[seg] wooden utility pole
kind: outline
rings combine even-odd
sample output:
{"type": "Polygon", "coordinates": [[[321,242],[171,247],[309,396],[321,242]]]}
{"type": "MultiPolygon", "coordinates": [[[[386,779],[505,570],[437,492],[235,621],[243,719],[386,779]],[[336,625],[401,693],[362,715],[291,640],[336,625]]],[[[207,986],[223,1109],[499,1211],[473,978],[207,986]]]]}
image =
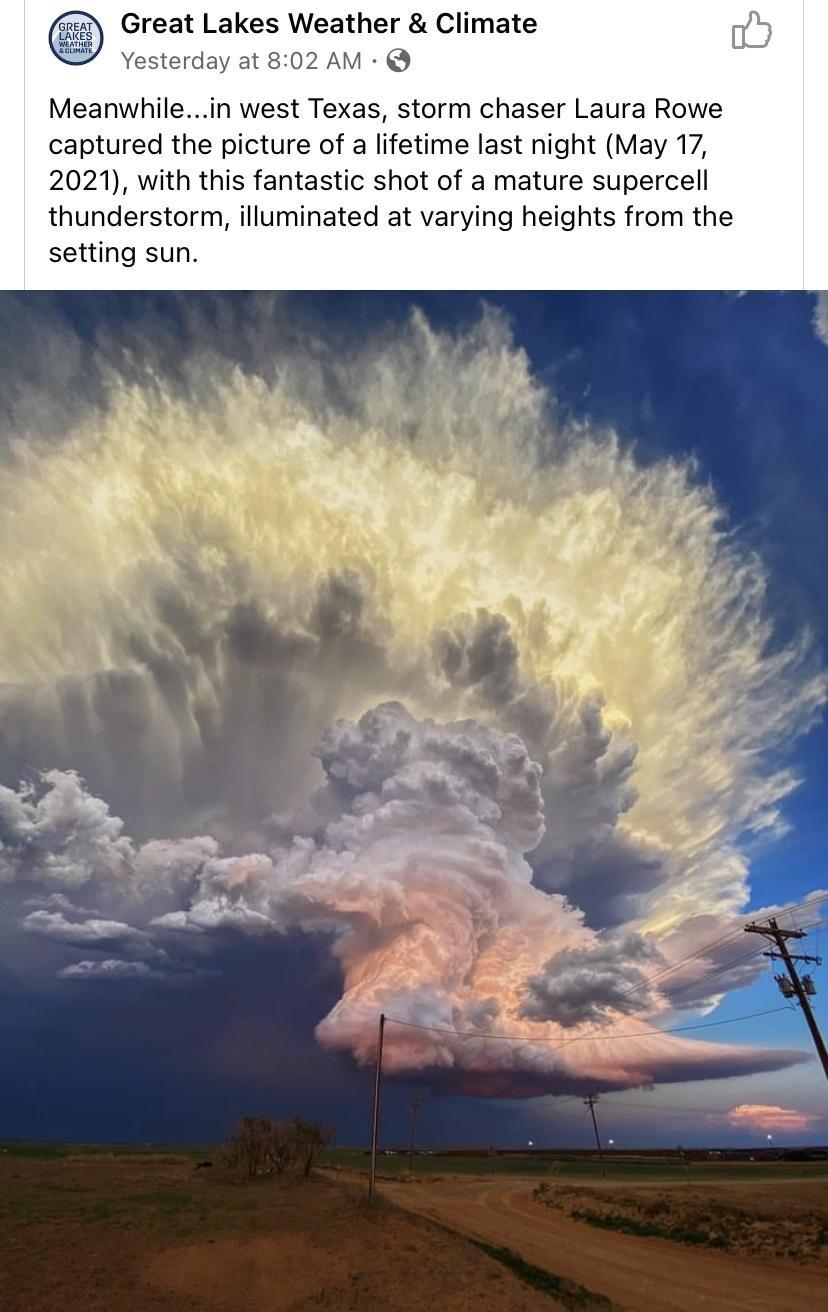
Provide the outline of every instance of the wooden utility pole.
{"type": "Polygon", "coordinates": [[[385,1015],[381,1013],[379,1018],[377,1040],[373,1102],[372,1119],[370,1168],[369,1181],[369,1201],[374,1203],[376,1196],[376,1167],[380,1105],[383,1043],[385,1022],[385,1015]]]}
{"type": "Polygon", "coordinates": [[[595,1138],[601,1164],[602,1177],[606,1177],[606,1168],[604,1155],[598,1129],[595,1111],[595,1105],[598,1100],[598,1095],[589,1094],[584,1100],[584,1105],[588,1107],[590,1111],[594,1130],[595,1138]]]}
{"type": "MultiPolygon", "coordinates": [[[[745,932],[759,934],[775,944],[777,950],[762,954],[773,960],[781,960],[785,965],[792,989],[806,1020],[825,1074],[828,1080],[828,1052],[809,1002],[808,993],[798,975],[796,968],[797,961],[821,965],[821,958],[802,954],[790,953],[787,946],[787,940],[806,938],[805,930],[785,929],[779,926],[776,918],[770,917],[766,924],[752,924],[745,927],[745,932]]],[[[792,996],[783,983],[784,977],[778,975],[777,980],[785,996],[792,996]]],[[[813,993],[813,985],[806,975],[805,979],[813,993]]]]}
{"type": "Polygon", "coordinates": [[[410,1174],[413,1174],[414,1166],[416,1124],[418,1112],[422,1104],[422,1099],[415,1095],[411,1100],[410,1106],[412,1113],[409,1158],[409,1168],[410,1174]]]}

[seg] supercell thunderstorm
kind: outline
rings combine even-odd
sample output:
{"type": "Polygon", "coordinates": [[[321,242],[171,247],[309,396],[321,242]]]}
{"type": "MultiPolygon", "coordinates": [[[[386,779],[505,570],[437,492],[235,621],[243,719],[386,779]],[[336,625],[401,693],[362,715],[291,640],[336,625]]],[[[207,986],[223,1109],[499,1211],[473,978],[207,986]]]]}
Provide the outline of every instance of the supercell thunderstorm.
{"type": "Polygon", "coordinates": [[[766,613],[764,567],[739,541],[695,469],[674,461],[642,462],[609,432],[563,421],[496,314],[455,335],[436,333],[419,314],[352,347],[289,323],[280,305],[261,304],[256,328],[192,318],[176,343],[151,323],[87,349],[84,388],[76,387],[79,343],[44,312],[23,330],[39,341],[38,362],[16,370],[11,423],[0,438],[0,890],[6,953],[28,970],[34,940],[51,942],[64,981],[144,979],[151,988],[221,969],[227,943],[297,932],[322,936],[341,970],[342,997],[316,1029],[320,1043],[370,1063],[378,1011],[440,1032],[390,1027],[388,1066],[462,1092],[512,1097],[597,1087],[733,1075],[790,1064],[797,1053],[684,1039],[655,1032],[678,1007],[710,1009],[719,995],[756,977],[757,960],[705,978],[734,956],[708,951],[663,979],[663,971],[736,925],[749,894],[746,841],[783,832],[782,801],[798,782],[784,755],[819,713],[826,689],[804,641],[778,643],[766,613]]]}

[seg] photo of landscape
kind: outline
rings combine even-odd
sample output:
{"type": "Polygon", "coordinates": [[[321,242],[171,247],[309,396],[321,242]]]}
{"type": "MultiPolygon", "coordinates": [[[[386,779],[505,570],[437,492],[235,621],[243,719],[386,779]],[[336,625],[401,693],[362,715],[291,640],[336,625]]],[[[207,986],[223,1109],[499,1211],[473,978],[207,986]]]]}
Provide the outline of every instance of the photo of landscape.
{"type": "Polygon", "coordinates": [[[821,946],[828,938],[826,851],[828,574],[828,300],[803,294],[481,293],[4,293],[0,302],[0,1304],[11,1312],[247,1312],[452,1309],[813,1309],[824,1287],[828,1257],[828,1073],[821,946]]]}

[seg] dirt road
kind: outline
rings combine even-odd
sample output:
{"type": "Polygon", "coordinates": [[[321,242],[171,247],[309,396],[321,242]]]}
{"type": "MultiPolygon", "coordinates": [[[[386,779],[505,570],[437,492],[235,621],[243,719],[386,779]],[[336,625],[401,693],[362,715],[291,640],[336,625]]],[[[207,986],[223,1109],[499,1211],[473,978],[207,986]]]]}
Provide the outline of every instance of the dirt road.
{"type": "Polygon", "coordinates": [[[532,1197],[533,1181],[513,1179],[481,1181],[451,1180],[422,1184],[382,1183],[380,1192],[394,1203],[449,1226],[466,1235],[512,1249],[534,1265],[577,1282],[598,1293],[606,1295],[631,1312],[770,1312],[813,1312],[825,1296],[825,1270],[737,1256],[652,1238],[643,1238],[599,1230],[536,1204],[532,1197]]]}

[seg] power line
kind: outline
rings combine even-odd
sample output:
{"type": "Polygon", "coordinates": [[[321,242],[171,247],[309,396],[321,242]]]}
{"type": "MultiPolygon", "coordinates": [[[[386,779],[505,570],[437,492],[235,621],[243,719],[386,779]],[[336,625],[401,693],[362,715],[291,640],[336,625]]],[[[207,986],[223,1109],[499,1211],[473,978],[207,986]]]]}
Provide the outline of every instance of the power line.
{"type": "MultiPolygon", "coordinates": [[[[457,1038],[488,1039],[526,1043],[554,1043],[559,1049],[576,1042],[649,1038],[656,1034],[670,1034],[697,1031],[751,1020],[795,1008],[784,1006],[726,1019],[677,1027],[654,1028],[631,1034],[599,1034],[577,1035],[566,1041],[535,1036],[472,1032],[420,1024],[379,1015],[372,1114],[369,1184],[369,1201],[376,1199],[376,1165],[379,1131],[383,1041],[385,1024],[391,1023],[425,1032],[440,1033],[457,1038]]],[[[780,929],[776,919],[769,919],[767,930],[756,924],[737,927],[630,988],[627,994],[660,981],[745,930],[774,938],[788,967],[801,1006],[811,1025],[827,1074],[828,1066],[824,1045],[811,1015],[807,997],[798,979],[785,944],[786,938],[803,936],[805,931],[785,931],[780,929]]],[[[828,903],[828,894],[820,894],[778,911],[777,916],[791,915],[812,905],[828,903]]],[[[700,978],[673,991],[678,992],[692,984],[700,984],[756,954],[752,952],[718,967],[700,978]]],[[[589,1095],[585,1103],[591,1113],[597,1141],[601,1152],[594,1109],[596,1095],[589,1095]]],[[[412,1152],[414,1130],[412,1125],[412,1152]]]]}
{"type": "MultiPolygon", "coordinates": [[[[683,967],[705,956],[714,948],[732,939],[735,940],[746,928],[741,924],[676,962],[669,964],[653,975],[647,976],[618,995],[619,999],[627,997],[642,989],[657,985],[683,967]]],[[[718,976],[726,973],[740,963],[760,954],[761,948],[736,957],[697,978],[670,990],[665,996],[670,998],[690,988],[697,987],[718,976]]],[[[828,899],[828,894],[820,894],[790,905],[781,914],[789,915],[815,904],[824,904],[828,899]]],[[[827,920],[818,923],[828,923],[827,920]]]]}
{"type": "Polygon", "coordinates": [[[444,1027],[425,1025],[386,1016],[385,1023],[429,1032],[446,1034],[456,1038],[467,1038],[481,1040],[489,1039],[525,1043],[550,1043],[562,1048],[576,1042],[626,1039],[642,1037],[650,1037],[654,1034],[672,1034],[729,1025],[794,1009],[788,1006],[781,1006],[772,1009],[760,1011],[717,1021],[700,1023],[681,1027],[652,1028],[637,1033],[581,1035],[563,1041],[540,1036],[461,1031],[444,1027]]]}
{"type": "Polygon", "coordinates": [[[755,949],[731,959],[696,979],[688,981],[684,984],[680,984],[664,996],[670,998],[690,988],[696,987],[719,975],[727,972],[744,961],[761,955],[762,949],[755,949]]]}
{"type": "MultiPolygon", "coordinates": [[[[726,1115],[731,1108],[717,1108],[688,1106],[684,1104],[671,1105],[654,1100],[653,1102],[621,1101],[604,1098],[604,1105],[611,1107],[616,1111],[622,1111],[626,1109],[642,1109],[674,1114],[717,1115],[715,1116],[726,1115]]],[[[624,1091],[614,1091],[623,1094],[624,1091]]]]}
{"type": "MultiPolygon", "coordinates": [[[[740,955],[697,978],[675,988],[665,995],[668,999],[692,987],[697,987],[716,976],[727,972],[733,967],[750,958],[760,955],[762,949],[757,949],[740,955]]],[[[654,977],[648,977],[617,996],[619,1000],[642,988],[658,982],[662,978],[684,964],[700,956],[702,951],[654,977]]],[[[719,943],[743,931],[741,926],[737,931],[734,931],[714,942],[719,943]]]]}
{"type": "MultiPolygon", "coordinates": [[[[670,963],[658,971],[632,986],[619,996],[623,997],[656,983],[685,966],[705,956],[716,947],[730,940],[738,938],[744,930],[744,924],[740,923],[732,929],[676,962],[670,963]]],[[[788,906],[777,915],[789,915],[813,905],[828,903],[828,892],[788,906]]],[[[745,915],[745,923],[749,920],[745,915]]]]}
{"type": "Polygon", "coordinates": [[[776,918],[788,915],[809,906],[816,904],[823,904],[828,902],[828,892],[824,892],[798,903],[792,904],[781,909],[776,912],[776,918]]]}
{"type": "MultiPolygon", "coordinates": [[[[746,930],[746,926],[740,925],[735,929],[715,940],[693,954],[630,987],[618,996],[622,998],[650,985],[658,984],[667,976],[705,955],[714,947],[730,939],[734,939],[746,930]]],[[[669,990],[665,996],[670,998],[690,988],[694,988],[728,971],[741,963],[761,954],[762,950],[758,949],[740,955],[694,979],[669,990]]],[[[828,896],[822,895],[787,908],[783,914],[788,914],[805,908],[815,903],[822,904],[828,901],[828,896]]],[[[828,923],[828,916],[802,928],[808,929],[818,928],[828,923]]]]}

